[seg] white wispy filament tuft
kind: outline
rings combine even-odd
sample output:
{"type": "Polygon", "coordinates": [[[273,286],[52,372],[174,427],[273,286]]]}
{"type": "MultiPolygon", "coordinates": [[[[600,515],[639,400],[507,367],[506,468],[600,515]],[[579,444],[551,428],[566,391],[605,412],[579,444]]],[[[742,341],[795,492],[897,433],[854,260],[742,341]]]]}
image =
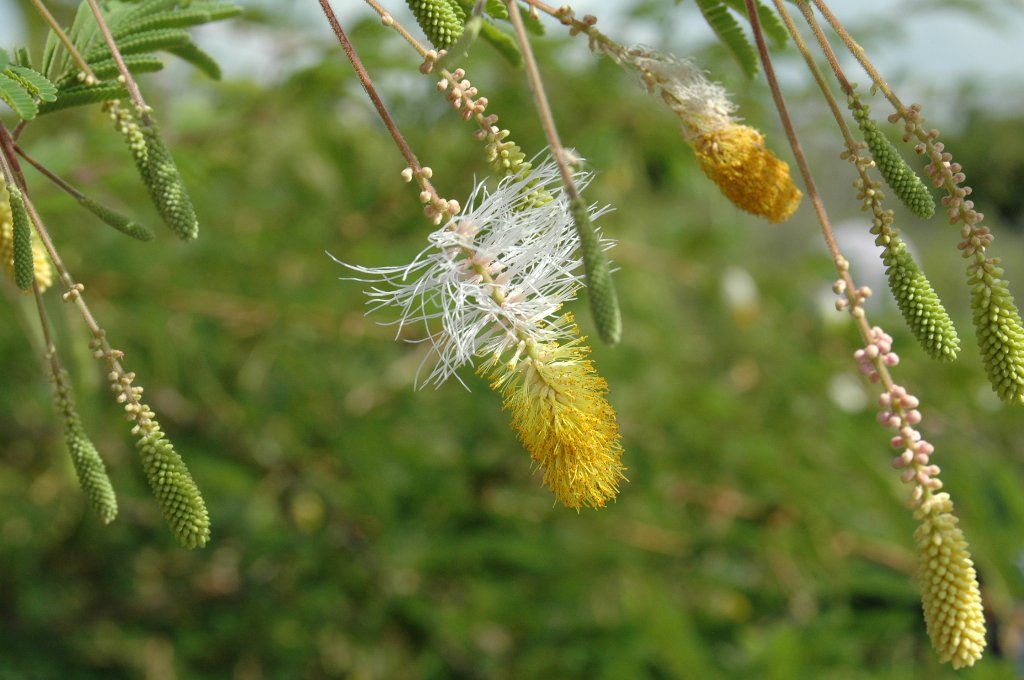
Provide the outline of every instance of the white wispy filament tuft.
{"type": "MultiPolygon", "coordinates": [[[[406,266],[362,267],[335,260],[359,274],[352,279],[372,284],[368,292],[372,311],[387,307],[400,309],[399,328],[423,321],[432,350],[421,367],[432,366],[429,374],[417,383],[439,385],[474,358],[500,355],[525,343],[567,342],[575,338],[558,319],[562,305],[575,297],[582,284],[582,259],[577,253],[579,242],[556,163],[546,159],[524,177],[505,177],[492,192],[481,182],[473,190],[464,213],[456,216],[429,235],[430,244],[406,266]]],[[[577,171],[573,176],[580,190],[587,185],[591,174],[577,171]]],[[[590,206],[590,215],[593,220],[607,212],[609,207],[590,206]]]]}

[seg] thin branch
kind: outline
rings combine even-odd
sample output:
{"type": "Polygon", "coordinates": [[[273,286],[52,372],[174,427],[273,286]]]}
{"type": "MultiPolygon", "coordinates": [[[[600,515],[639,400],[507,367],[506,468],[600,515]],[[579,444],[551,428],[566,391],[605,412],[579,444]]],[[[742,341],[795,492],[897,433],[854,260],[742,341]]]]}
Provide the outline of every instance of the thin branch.
{"type": "Polygon", "coordinates": [[[42,0],[31,0],[36,10],[41,16],[63,45],[80,70],[88,76],[92,76],[92,71],[85,60],[56,20],[43,3],[42,0]]]}
{"type": "Polygon", "coordinates": [[[526,32],[522,19],[518,11],[516,0],[506,0],[510,18],[520,50],[523,54],[526,73],[545,135],[555,161],[558,166],[566,190],[566,194],[570,201],[579,199],[579,193],[572,178],[571,171],[566,161],[564,149],[561,143],[542,81],[526,32]]]}
{"type": "Polygon", "coordinates": [[[123,81],[141,120],[147,126],[152,126],[152,120],[149,114],[150,110],[143,98],[137,84],[125,63],[118,47],[97,3],[97,0],[87,0],[94,17],[120,73],[119,79],[123,81]]]}

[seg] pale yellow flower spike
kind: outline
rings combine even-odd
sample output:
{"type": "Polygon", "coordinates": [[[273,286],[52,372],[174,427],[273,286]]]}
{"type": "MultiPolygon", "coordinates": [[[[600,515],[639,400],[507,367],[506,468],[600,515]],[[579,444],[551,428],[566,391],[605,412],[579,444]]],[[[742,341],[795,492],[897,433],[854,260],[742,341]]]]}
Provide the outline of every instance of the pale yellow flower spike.
{"type": "MultiPolygon", "coordinates": [[[[5,182],[0,177],[0,258],[7,276],[12,283],[15,281],[13,242],[13,219],[11,211],[5,182]]],[[[49,260],[43,247],[37,240],[33,238],[32,247],[35,275],[40,291],[44,291],[52,285],[53,279],[53,271],[49,260]]]]}
{"type": "Polygon", "coordinates": [[[755,129],[745,125],[731,124],[697,136],[692,142],[703,171],[737,207],[753,214],[765,217],[772,223],[785,221],[799,206],[802,195],[790,176],[788,164],[777,158],[765,145],[763,135],[755,129]]]}
{"type": "Polygon", "coordinates": [[[925,498],[915,512],[915,518],[922,523],[915,532],[919,564],[918,577],[921,585],[924,616],[928,634],[942,662],[949,661],[954,668],[971,666],[981,658],[985,645],[985,626],[977,577],[969,552],[968,546],[953,514],[953,505],[948,494],[942,492],[925,498]]]}
{"type": "Polygon", "coordinates": [[[623,479],[622,452],[615,411],[605,397],[608,387],[606,381],[596,374],[591,361],[585,359],[590,349],[574,342],[560,346],[555,343],[529,348],[525,360],[500,363],[492,373],[492,388],[501,393],[504,407],[512,413],[512,424],[525,448],[543,471],[543,482],[566,507],[577,509],[584,507],[600,508],[617,496],[619,481],[623,479]]]}

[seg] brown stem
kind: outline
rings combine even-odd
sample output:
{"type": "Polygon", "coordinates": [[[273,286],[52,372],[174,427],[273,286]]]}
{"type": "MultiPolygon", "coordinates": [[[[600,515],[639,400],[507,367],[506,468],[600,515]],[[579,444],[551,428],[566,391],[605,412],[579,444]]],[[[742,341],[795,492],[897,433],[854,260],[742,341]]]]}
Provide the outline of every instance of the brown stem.
{"type": "Polygon", "coordinates": [[[415,175],[419,176],[423,166],[419,162],[401,133],[377,92],[367,72],[353,46],[344,32],[328,0],[319,0],[322,9],[328,22],[333,30],[363,87],[396,145],[415,175]]]}
{"type": "Polygon", "coordinates": [[[527,77],[541,121],[542,126],[553,156],[561,174],[567,197],[572,201],[580,197],[573,180],[557,130],[538,68],[515,0],[505,0],[518,45],[523,55],[527,77]]]}
{"type": "Polygon", "coordinates": [[[152,120],[149,114],[150,110],[143,98],[137,84],[126,65],[118,47],[97,3],[97,0],[88,0],[89,5],[110,52],[117,66],[120,76],[123,81],[141,120],[147,126],[152,126],[152,120]]]}
{"type": "Polygon", "coordinates": [[[38,161],[29,155],[19,145],[15,144],[13,150],[38,171],[64,191],[79,201],[85,198],[83,194],[47,168],[38,161]]]}

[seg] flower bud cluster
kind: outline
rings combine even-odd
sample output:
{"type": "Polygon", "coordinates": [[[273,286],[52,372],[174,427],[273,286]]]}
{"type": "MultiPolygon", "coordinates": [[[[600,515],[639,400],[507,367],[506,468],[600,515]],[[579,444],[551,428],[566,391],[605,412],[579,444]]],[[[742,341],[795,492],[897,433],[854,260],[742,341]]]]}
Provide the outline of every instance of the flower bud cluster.
{"type": "Polygon", "coordinates": [[[878,371],[879,366],[891,367],[899,364],[899,357],[892,349],[892,338],[879,327],[875,326],[870,329],[868,344],[854,353],[854,357],[862,373],[866,374],[871,382],[877,382],[880,378],[878,371]]]}
{"type": "Polygon", "coordinates": [[[415,178],[421,189],[419,196],[420,201],[424,204],[424,214],[434,225],[438,225],[461,212],[461,206],[457,200],[443,198],[438,194],[429,180],[432,176],[432,168],[425,166],[414,169],[410,167],[405,168],[401,174],[403,181],[410,182],[415,178]]]}

